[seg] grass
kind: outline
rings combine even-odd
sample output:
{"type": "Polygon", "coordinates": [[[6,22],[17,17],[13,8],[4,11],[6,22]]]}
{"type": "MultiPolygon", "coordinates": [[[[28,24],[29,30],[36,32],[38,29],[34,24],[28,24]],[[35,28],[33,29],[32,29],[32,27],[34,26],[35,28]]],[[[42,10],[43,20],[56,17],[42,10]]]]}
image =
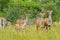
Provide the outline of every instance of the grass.
{"type": "Polygon", "coordinates": [[[22,30],[19,32],[16,31],[13,26],[11,27],[5,28],[4,30],[0,29],[0,40],[60,40],[60,24],[56,24],[52,26],[50,30],[47,30],[43,29],[42,31],[40,28],[38,32],[37,33],[35,26],[33,25],[30,26],[32,27],[27,27],[25,31],[24,29],[22,32],[22,30]]]}

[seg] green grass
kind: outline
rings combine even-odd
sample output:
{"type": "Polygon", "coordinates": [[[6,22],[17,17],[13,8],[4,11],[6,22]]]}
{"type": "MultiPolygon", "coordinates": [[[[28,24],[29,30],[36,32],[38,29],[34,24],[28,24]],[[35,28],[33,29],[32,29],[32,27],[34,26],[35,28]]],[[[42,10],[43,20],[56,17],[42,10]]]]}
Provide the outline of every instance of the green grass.
{"type": "Polygon", "coordinates": [[[50,30],[47,30],[43,29],[42,31],[40,28],[38,32],[37,33],[35,26],[33,24],[31,27],[27,27],[26,30],[21,31],[23,30],[19,31],[21,32],[17,32],[14,28],[14,27],[5,28],[4,30],[0,29],[0,40],[60,40],[60,24],[56,24],[52,26],[50,30]]]}

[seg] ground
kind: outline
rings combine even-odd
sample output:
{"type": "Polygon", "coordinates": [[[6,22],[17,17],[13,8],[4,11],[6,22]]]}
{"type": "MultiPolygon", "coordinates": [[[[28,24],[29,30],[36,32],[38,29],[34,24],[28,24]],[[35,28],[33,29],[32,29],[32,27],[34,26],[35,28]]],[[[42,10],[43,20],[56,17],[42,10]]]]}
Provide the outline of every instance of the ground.
{"type": "Polygon", "coordinates": [[[38,32],[37,33],[35,26],[33,25],[32,24],[29,28],[27,25],[27,28],[25,30],[18,32],[14,29],[14,26],[3,29],[5,30],[0,29],[0,40],[60,40],[60,24],[57,23],[55,24],[53,26],[52,25],[50,30],[47,30],[43,29],[42,31],[40,28],[38,32]]]}

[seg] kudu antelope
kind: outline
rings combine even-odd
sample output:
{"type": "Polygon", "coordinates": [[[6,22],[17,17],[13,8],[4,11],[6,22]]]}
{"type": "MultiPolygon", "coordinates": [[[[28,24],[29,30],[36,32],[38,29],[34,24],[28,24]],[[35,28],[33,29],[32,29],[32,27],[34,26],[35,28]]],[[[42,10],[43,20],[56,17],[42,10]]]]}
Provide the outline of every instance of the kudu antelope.
{"type": "Polygon", "coordinates": [[[51,16],[53,11],[51,10],[47,10],[48,16],[48,18],[45,18],[44,23],[44,28],[48,29],[48,27],[49,29],[52,24],[52,17],[51,16]]]}
{"type": "Polygon", "coordinates": [[[11,22],[6,20],[5,25],[5,27],[10,27],[11,26],[11,22]]]}
{"type": "Polygon", "coordinates": [[[0,28],[4,29],[5,25],[6,19],[2,17],[0,17],[0,28]]]}
{"type": "Polygon", "coordinates": [[[16,22],[16,30],[18,31],[22,29],[25,29],[26,25],[27,25],[28,17],[30,15],[26,14],[25,13],[26,19],[18,19],[16,22]]]}
{"type": "Polygon", "coordinates": [[[3,28],[7,27],[11,25],[11,22],[7,21],[8,20],[2,17],[0,17],[0,28],[5,29],[3,28]]]}
{"type": "Polygon", "coordinates": [[[43,28],[44,26],[44,17],[45,13],[40,13],[40,18],[36,19],[36,26],[38,32],[38,28],[43,28]]]}

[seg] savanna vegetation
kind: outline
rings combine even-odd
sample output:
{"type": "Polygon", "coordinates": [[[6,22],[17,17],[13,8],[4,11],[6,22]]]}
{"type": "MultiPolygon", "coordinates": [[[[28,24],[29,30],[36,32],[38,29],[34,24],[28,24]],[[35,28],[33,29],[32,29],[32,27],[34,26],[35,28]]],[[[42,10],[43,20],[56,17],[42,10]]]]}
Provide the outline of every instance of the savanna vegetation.
{"type": "MultiPolygon", "coordinates": [[[[4,30],[0,29],[0,40],[60,40],[59,36],[60,38],[60,28],[59,30],[60,26],[59,28],[60,24],[59,25],[60,17],[60,0],[0,0],[0,17],[3,17],[7,19],[12,23],[15,24],[16,20],[19,19],[24,19],[25,18],[25,14],[30,14],[29,17],[29,19],[33,20],[39,17],[39,13],[41,12],[45,12],[45,10],[53,10],[52,16],[53,24],[50,30],[44,30],[46,29],[40,30],[37,32],[35,26],[36,25],[32,25],[29,27],[27,26],[26,30],[22,30],[19,32],[18,33],[15,29],[15,26],[13,25],[10,27],[5,28],[4,30]]],[[[49,15],[47,14],[44,16],[46,17],[49,15]]]]}

